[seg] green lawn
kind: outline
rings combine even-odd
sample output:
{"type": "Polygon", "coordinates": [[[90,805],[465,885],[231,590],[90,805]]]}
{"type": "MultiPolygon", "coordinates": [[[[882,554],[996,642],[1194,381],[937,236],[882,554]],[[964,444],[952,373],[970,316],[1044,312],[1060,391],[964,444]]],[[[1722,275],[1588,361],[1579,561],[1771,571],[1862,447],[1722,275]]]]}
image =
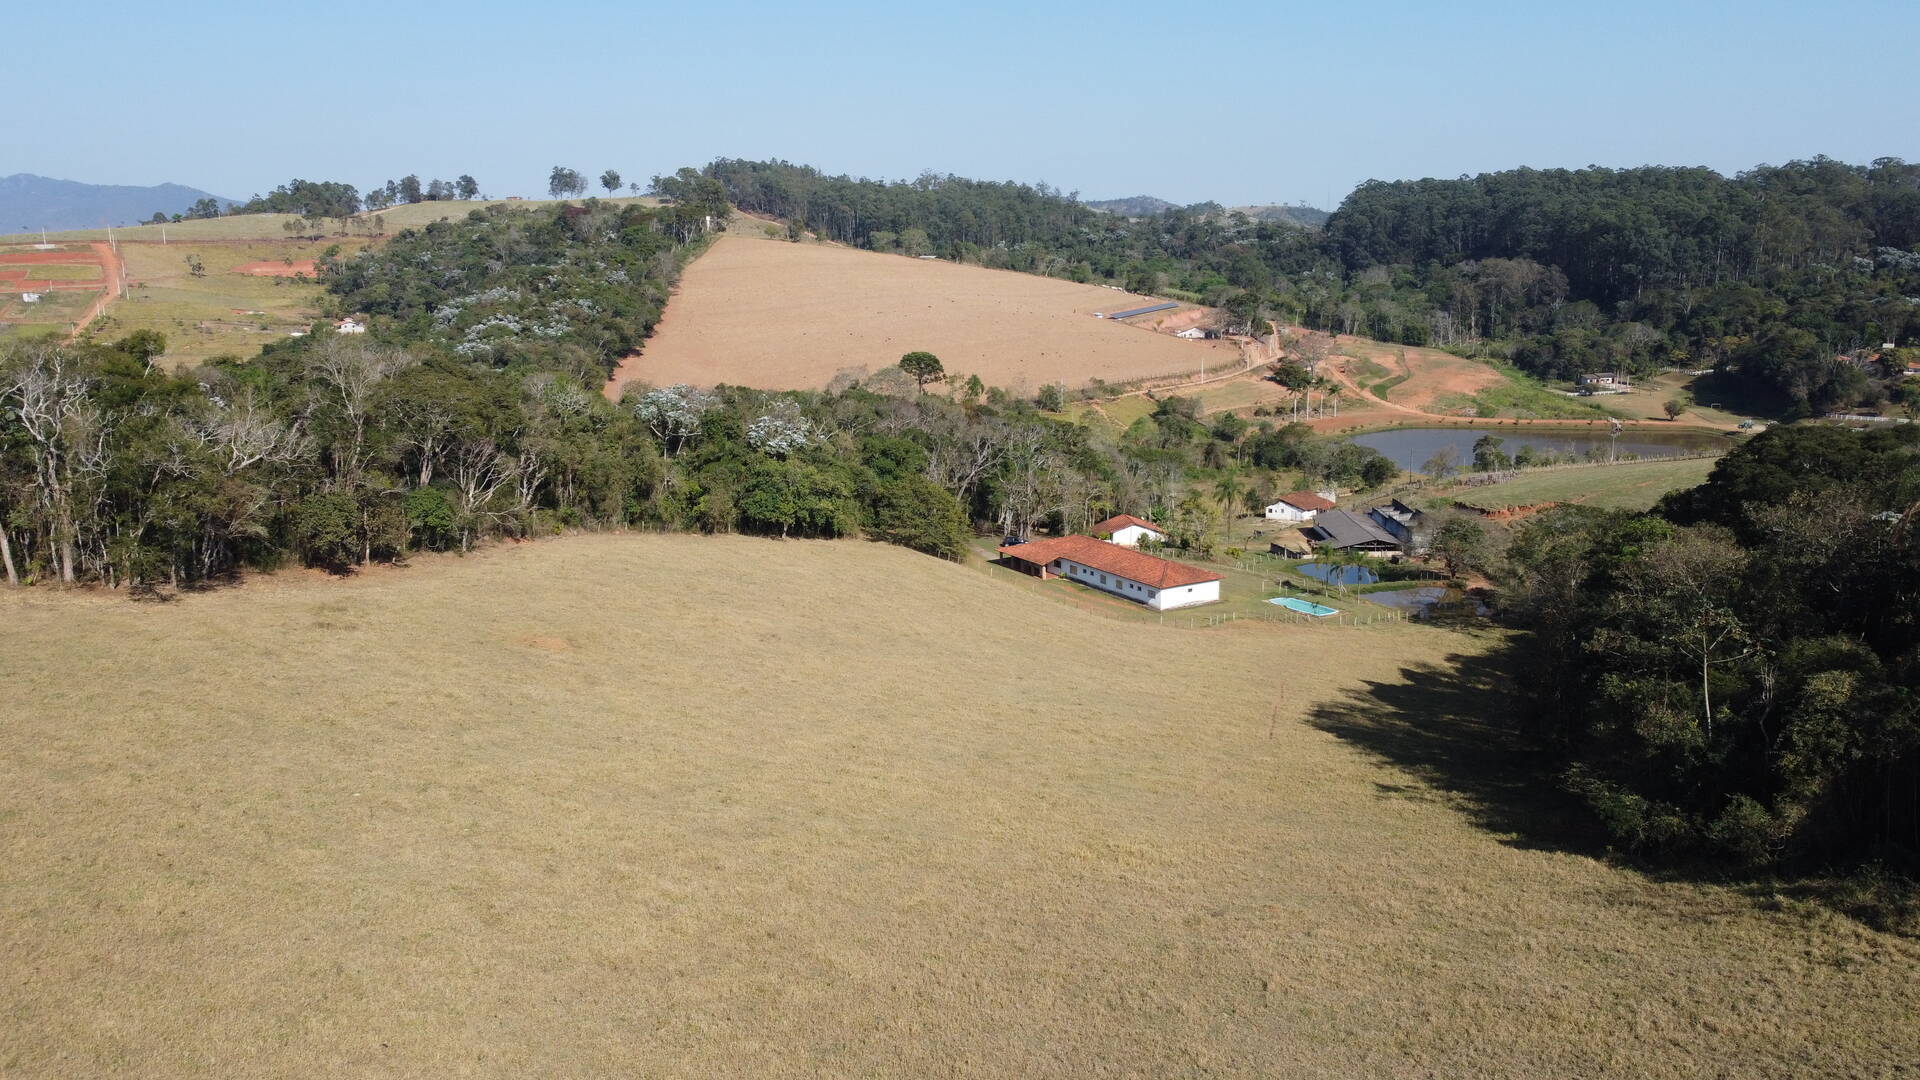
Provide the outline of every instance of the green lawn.
{"type": "Polygon", "coordinates": [[[1488,363],[1507,377],[1505,381],[1471,395],[1459,394],[1442,398],[1434,404],[1439,412],[1492,418],[1589,419],[1609,417],[1616,414],[1591,399],[1569,397],[1548,389],[1536,380],[1510,367],[1488,363]]]}
{"type": "Polygon", "coordinates": [[[1616,509],[1647,510],[1668,492],[1694,487],[1704,481],[1718,460],[1713,458],[1691,458],[1679,460],[1624,463],[1616,465],[1528,471],[1494,485],[1445,489],[1437,493],[1450,500],[1480,509],[1497,510],[1548,503],[1572,503],[1616,509]]]}

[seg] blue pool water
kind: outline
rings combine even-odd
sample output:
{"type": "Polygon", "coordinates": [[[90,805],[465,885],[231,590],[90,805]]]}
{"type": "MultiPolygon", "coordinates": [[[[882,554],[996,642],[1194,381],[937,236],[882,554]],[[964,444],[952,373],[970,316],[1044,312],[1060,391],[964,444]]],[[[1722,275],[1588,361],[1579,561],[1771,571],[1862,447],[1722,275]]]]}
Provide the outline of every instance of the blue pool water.
{"type": "Polygon", "coordinates": [[[1357,565],[1336,566],[1313,563],[1300,565],[1296,571],[1302,575],[1329,584],[1349,585],[1372,584],[1380,580],[1378,574],[1372,569],[1357,565]]]}
{"type": "Polygon", "coordinates": [[[1338,614],[1338,609],[1336,609],[1294,597],[1279,597],[1268,599],[1268,603],[1283,607],[1296,612],[1317,617],[1323,617],[1338,614]]]}

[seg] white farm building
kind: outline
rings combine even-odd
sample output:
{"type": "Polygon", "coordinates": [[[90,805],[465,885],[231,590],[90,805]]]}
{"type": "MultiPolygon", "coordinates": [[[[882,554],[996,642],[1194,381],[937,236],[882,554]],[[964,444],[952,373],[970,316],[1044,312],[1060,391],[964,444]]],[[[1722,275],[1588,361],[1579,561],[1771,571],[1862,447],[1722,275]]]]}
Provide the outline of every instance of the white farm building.
{"type": "Polygon", "coordinates": [[[1220,599],[1221,577],[1200,568],[1151,556],[1132,549],[1079,534],[999,548],[1007,565],[1042,578],[1062,577],[1127,598],[1154,610],[1163,611],[1215,602],[1220,599]]]}
{"type": "Polygon", "coordinates": [[[1329,497],[1309,492],[1294,492],[1279,497],[1278,501],[1265,507],[1265,517],[1269,520],[1296,522],[1312,522],[1318,513],[1335,508],[1335,504],[1329,497]]]}
{"type": "Polygon", "coordinates": [[[1166,531],[1153,523],[1131,515],[1121,514],[1107,519],[1093,526],[1089,531],[1097,537],[1104,536],[1110,538],[1111,543],[1128,548],[1137,547],[1144,539],[1163,544],[1167,539],[1166,531]]]}

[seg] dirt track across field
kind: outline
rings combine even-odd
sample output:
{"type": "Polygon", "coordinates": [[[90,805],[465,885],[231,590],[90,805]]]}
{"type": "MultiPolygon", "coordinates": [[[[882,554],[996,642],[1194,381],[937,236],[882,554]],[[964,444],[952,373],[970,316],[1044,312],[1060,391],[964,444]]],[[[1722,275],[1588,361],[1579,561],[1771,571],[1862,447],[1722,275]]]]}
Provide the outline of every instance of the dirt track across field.
{"type": "MultiPolygon", "coordinates": [[[[1122,322],[1094,318],[1094,313],[1144,306],[1142,298],[1110,289],[1031,275],[812,244],[800,244],[727,236],[688,268],[659,328],[642,353],[625,360],[608,387],[611,396],[625,381],[711,385],[720,382],[771,389],[819,389],[844,368],[880,370],[915,349],[935,352],[951,375],[977,374],[987,384],[1028,392],[1057,381],[1076,388],[1095,378],[1119,381],[1239,364],[1240,350],[1232,343],[1182,340],[1156,330],[1153,317],[1122,322]]],[[[1191,320],[1185,307],[1164,313],[1163,317],[1191,320]]]]}
{"type": "Polygon", "coordinates": [[[305,276],[311,278],[317,276],[316,261],[311,259],[301,260],[270,260],[249,262],[235,267],[232,272],[257,277],[286,277],[305,276]]]}
{"type": "Polygon", "coordinates": [[[110,243],[93,243],[88,246],[95,252],[102,270],[104,284],[99,295],[76,322],[67,340],[74,340],[85,330],[88,325],[102,314],[115,297],[124,276],[124,270],[120,259],[110,243]]]}

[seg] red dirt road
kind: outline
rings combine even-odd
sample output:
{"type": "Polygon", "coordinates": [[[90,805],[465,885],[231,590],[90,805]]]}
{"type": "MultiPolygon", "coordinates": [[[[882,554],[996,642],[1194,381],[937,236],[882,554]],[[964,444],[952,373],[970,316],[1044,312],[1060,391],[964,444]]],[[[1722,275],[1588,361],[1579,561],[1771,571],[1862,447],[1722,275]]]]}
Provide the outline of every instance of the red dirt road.
{"type": "Polygon", "coordinates": [[[99,296],[86,310],[77,321],[67,340],[72,342],[93,321],[103,313],[115,297],[124,278],[124,266],[110,243],[93,243],[89,245],[95,253],[103,272],[104,286],[99,296]]]}

